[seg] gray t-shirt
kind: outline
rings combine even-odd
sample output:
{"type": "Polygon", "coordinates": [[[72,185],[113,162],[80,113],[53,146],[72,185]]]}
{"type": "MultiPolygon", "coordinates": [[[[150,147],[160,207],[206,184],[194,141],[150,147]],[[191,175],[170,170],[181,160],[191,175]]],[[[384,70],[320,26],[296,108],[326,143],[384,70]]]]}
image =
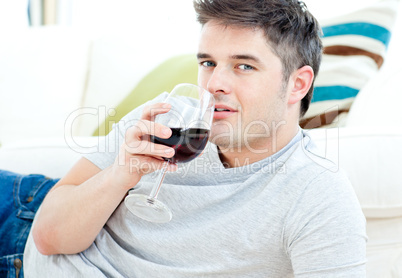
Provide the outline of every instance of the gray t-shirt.
{"type": "MultiPolygon", "coordinates": [[[[283,149],[272,156],[253,164],[225,169],[219,159],[215,145],[209,143],[203,155],[188,163],[182,165],[177,172],[167,174],[158,197],[174,212],[172,222],[161,224],[150,223],[131,214],[123,202],[115,211],[90,247],[79,254],[43,256],[37,250],[30,234],[25,251],[24,272],[27,277],[241,277],[365,277],[365,260],[366,243],[365,220],[352,187],[342,171],[332,163],[314,153],[314,144],[303,130],[283,149]]],[[[117,156],[116,140],[120,143],[128,122],[132,123],[142,115],[140,109],[129,114],[110,134],[101,144],[103,149],[110,151],[87,155],[88,159],[102,168],[109,166],[117,156]]],[[[156,180],[157,172],[144,176],[132,192],[148,194],[156,180]]]]}

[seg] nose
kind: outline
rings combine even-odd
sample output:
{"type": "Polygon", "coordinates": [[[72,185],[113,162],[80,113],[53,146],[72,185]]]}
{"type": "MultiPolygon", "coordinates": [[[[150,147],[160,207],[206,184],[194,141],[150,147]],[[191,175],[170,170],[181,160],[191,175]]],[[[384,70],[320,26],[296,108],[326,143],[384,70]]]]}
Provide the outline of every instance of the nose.
{"type": "Polygon", "coordinates": [[[220,94],[230,94],[231,90],[230,74],[229,71],[224,68],[216,67],[215,67],[212,74],[210,76],[208,81],[207,86],[208,91],[215,95],[220,94]]]}

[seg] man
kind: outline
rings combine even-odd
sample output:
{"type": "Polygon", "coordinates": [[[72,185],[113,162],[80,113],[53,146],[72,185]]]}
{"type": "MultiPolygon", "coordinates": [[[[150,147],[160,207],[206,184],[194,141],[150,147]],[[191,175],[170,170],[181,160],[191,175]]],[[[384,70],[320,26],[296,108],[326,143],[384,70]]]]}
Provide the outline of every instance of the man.
{"type": "Polygon", "coordinates": [[[169,111],[170,107],[160,102],[162,98],[158,98],[127,115],[102,143],[119,146],[116,152],[90,154],[80,160],[57,184],[46,197],[37,215],[25,252],[25,276],[30,277],[290,277],[365,277],[365,221],[352,188],[342,172],[334,171],[329,162],[313,154],[314,146],[309,138],[298,126],[299,117],[307,110],[311,97],[314,77],[318,70],[321,54],[320,29],[316,21],[301,2],[293,0],[196,0],[194,4],[202,29],[197,57],[199,62],[199,84],[214,94],[216,105],[210,143],[203,155],[182,168],[172,164],[158,197],[173,210],[173,220],[162,225],[145,221],[131,214],[122,202],[130,189],[147,194],[155,181],[149,172],[161,167],[164,157],[172,157],[175,151],[169,147],[150,143],[144,135],[154,135],[167,139],[171,134],[170,129],[153,122],[151,115],[156,108],[161,114],[169,111]]]}

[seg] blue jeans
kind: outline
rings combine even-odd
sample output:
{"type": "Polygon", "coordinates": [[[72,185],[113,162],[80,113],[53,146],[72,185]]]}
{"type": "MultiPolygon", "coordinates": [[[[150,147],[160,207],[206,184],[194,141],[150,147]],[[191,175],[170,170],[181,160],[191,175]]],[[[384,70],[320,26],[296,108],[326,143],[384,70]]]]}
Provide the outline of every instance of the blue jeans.
{"type": "Polygon", "coordinates": [[[59,180],[48,178],[42,175],[22,175],[6,171],[0,170],[0,277],[23,277],[23,254],[26,242],[35,214],[47,193],[54,185],[59,180]]]}

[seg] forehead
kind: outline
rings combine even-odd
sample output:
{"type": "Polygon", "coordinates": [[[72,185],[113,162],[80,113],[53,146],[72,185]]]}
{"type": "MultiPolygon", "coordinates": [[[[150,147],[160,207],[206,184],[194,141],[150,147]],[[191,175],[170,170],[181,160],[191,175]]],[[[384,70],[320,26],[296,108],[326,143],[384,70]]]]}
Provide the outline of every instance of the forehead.
{"type": "Polygon", "coordinates": [[[237,54],[240,52],[252,52],[254,55],[261,56],[269,55],[268,56],[274,55],[270,47],[262,29],[258,28],[253,28],[234,26],[227,26],[215,21],[210,21],[204,25],[201,31],[199,42],[199,52],[214,53],[220,53],[237,54]]]}

